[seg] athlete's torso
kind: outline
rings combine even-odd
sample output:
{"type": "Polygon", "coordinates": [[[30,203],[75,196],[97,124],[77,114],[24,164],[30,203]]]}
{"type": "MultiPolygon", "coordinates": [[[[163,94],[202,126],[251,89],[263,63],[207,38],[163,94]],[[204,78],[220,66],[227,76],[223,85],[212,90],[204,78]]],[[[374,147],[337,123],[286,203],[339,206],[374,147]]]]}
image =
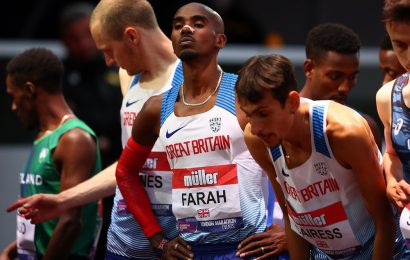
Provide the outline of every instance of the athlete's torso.
{"type": "Polygon", "coordinates": [[[225,73],[218,93],[215,106],[206,112],[191,116],[177,117],[174,113],[174,106],[180,87],[174,87],[164,95],[162,107],[161,124],[159,139],[166,150],[169,163],[173,172],[172,186],[173,212],[177,219],[180,236],[192,244],[238,243],[249,235],[263,231],[265,227],[265,206],[262,191],[262,182],[263,174],[259,166],[255,163],[246,147],[243,138],[243,134],[236,117],[234,91],[233,87],[236,81],[236,75],[225,73]]]}
{"type": "Polygon", "coordinates": [[[310,101],[310,117],[312,148],[310,157],[301,165],[291,169],[287,168],[281,145],[270,149],[276,172],[278,181],[282,188],[286,200],[290,222],[293,230],[316,247],[327,253],[330,257],[340,259],[345,258],[370,259],[372,252],[372,244],[371,240],[375,233],[374,225],[364,203],[352,171],[341,166],[334,157],[326,135],[326,120],[328,101],[310,101]]]}
{"type": "Polygon", "coordinates": [[[410,184],[410,108],[407,107],[403,99],[403,88],[408,82],[409,73],[405,73],[396,80],[393,86],[391,96],[392,113],[391,118],[391,135],[392,143],[396,153],[400,159],[403,166],[403,175],[405,180],[410,184]]]}
{"type": "MultiPolygon", "coordinates": [[[[177,236],[176,223],[175,218],[172,213],[171,188],[171,180],[172,176],[164,150],[158,141],[154,146],[151,153],[142,169],[140,173],[140,179],[146,190],[150,199],[153,211],[167,238],[171,239],[177,236]]],[[[110,228],[108,232],[107,247],[108,251],[124,257],[136,259],[157,259],[157,255],[153,251],[150,244],[139,225],[128,210],[121,194],[117,186],[112,212],[110,228]]],[[[124,146],[131,135],[132,126],[137,115],[146,101],[152,96],[161,94],[171,88],[171,85],[175,84],[179,85],[182,81],[182,67],[179,61],[175,65],[175,71],[170,77],[167,83],[162,88],[155,90],[149,90],[141,88],[139,81],[139,75],[134,76],[129,89],[124,97],[121,109],[122,142],[124,146]]]]}
{"type": "MultiPolygon", "coordinates": [[[[23,171],[20,175],[21,197],[26,197],[40,193],[48,193],[55,194],[59,193],[61,189],[60,185],[61,173],[56,170],[53,158],[53,153],[62,135],[75,128],[80,128],[86,131],[96,139],[98,148],[98,142],[95,134],[85,123],[78,119],[71,119],[40,139],[34,142],[31,153],[26,163],[23,171]]],[[[17,236],[19,257],[24,259],[26,256],[44,255],[46,251],[48,243],[57,224],[58,220],[47,221],[40,224],[33,225],[23,218],[18,216],[18,225],[17,236]]],[[[87,257],[89,254],[95,238],[95,233],[97,213],[97,204],[96,202],[85,205],[82,210],[83,222],[83,227],[78,237],[71,250],[71,255],[87,257]]],[[[97,173],[101,170],[101,161],[99,149],[97,149],[96,161],[93,173],[93,175],[97,173]]]]}

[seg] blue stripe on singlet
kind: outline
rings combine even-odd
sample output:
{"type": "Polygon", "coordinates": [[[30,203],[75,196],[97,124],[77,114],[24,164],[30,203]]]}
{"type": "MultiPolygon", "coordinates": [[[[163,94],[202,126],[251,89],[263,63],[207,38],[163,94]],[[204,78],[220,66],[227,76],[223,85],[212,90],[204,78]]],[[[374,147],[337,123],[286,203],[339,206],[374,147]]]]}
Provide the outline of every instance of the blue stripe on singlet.
{"type": "Polygon", "coordinates": [[[216,106],[220,107],[228,111],[232,114],[236,116],[235,102],[232,102],[232,100],[235,100],[235,96],[234,87],[238,76],[235,74],[228,73],[224,73],[219,92],[216,101],[216,106]]]}
{"type": "Polygon", "coordinates": [[[130,89],[137,85],[137,84],[139,81],[141,74],[138,74],[134,76],[129,88],[130,89]]]}
{"type": "Polygon", "coordinates": [[[323,131],[324,109],[324,105],[314,105],[312,109],[312,115],[313,131],[314,141],[315,147],[317,152],[321,153],[326,156],[330,158],[331,158],[329,150],[328,150],[326,141],[325,132],[323,131]]]}
{"type": "Polygon", "coordinates": [[[160,126],[161,128],[163,124],[168,116],[172,114],[174,110],[174,106],[178,96],[179,90],[183,81],[183,76],[182,63],[180,63],[177,68],[172,85],[171,89],[164,93],[163,96],[162,104],[161,109],[160,126]]]}

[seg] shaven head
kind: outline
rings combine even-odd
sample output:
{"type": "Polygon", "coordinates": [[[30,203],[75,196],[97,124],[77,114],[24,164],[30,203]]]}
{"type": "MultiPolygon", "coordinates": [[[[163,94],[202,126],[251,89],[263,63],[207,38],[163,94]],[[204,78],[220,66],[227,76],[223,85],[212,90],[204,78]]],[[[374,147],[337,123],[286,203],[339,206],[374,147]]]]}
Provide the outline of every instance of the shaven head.
{"type": "Polygon", "coordinates": [[[178,9],[178,10],[175,15],[174,19],[177,17],[179,12],[183,9],[191,7],[201,8],[202,9],[207,13],[209,14],[209,17],[214,26],[215,32],[218,33],[224,34],[224,23],[222,18],[218,13],[208,6],[205,5],[200,3],[194,2],[187,4],[178,9]]]}
{"type": "Polygon", "coordinates": [[[93,24],[98,22],[106,35],[114,39],[119,39],[122,37],[124,30],[127,26],[138,26],[147,29],[153,29],[158,28],[158,25],[155,14],[152,7],[148,1],[144,0],[101,0],[94,10],[91,17],[90,24],[91,28],[93,24]]]}
{"type": "Polygon", "coordinates": [[[325,57],[328,52],[335,52],[341,54],[355,54],[359,52],[361,45],[360,39],[357,34],[353,32],[350,28],[340,24],[330,23],[324,23],[320,24],[309,31],[306,42],[306,54],[307,58],[312,60],[315,62],[320,62],[321,58],[325,57]]]}

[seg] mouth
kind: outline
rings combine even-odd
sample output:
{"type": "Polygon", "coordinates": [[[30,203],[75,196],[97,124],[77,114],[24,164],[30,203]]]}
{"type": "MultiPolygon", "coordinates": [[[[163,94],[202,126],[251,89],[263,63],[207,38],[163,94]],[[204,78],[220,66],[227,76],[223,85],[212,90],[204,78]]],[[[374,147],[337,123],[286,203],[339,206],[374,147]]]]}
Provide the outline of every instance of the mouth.
{"type": "Polygon", "coordinates": [[[192,37],[190,37],[184,36],[186,37],[182,37],[179,42],[180,46],[184,46],[193,44],[194,40],[192,37]]]}

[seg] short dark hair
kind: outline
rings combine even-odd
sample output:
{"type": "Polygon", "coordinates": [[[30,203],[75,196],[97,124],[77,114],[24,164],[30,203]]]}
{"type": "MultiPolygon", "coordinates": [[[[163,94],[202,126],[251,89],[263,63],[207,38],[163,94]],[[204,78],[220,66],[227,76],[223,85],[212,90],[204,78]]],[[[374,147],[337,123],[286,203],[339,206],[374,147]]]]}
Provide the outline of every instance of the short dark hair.
{"type": "Polygon", "coordinates": [[[383,20],[385,23],[391,21],[406,22],[410,23],[410,1],[408,0],[385,0],[383,10],[383,20]]]}
{"type": "Polygon", "coordinates": [[[387,33],[381,42],[380,45],[380,50],[384,50],[386,51],[390,50],[393,50],[393,46],[392,45],[391,40],[388,34],[387,33]]]}
{"type": "Polygon", "coordinates": [[[309,31],[306,41],[306,57],[314,61],[318,62],[325,52],[331,51],[342,54],[354,54],[359,52],[361,45],[358,35],[349,28],[343,25],[334,23],[324,23],[316,26],[309,31]]]}
{"type": "Polygon", "coordinates": [[[49,93],[57,93],[61,92],[62,79],[64,71],[63,65],[61,61],[54,53],[47,49],[43,48],[33,48],[27,50],[16,56],[8,62],[6,69],[7,74],[11,76],[13,81],[13,84],[17,86],[22,86],[27,82],[32,82],[49,93]]]}
{"type": "Polygon", "coordinates": [[[290,60],[281,55],[258,55],[247,60],[239,72],[239,76],[235,88],[237,94],[239,99],[244,99],[252,103],[256,103],[262,99],[266,89],[270,89],[273,96],[276,99],[284,106],[289,93],[293,90],[297,90],[297,83],[295,77],[294,67],[290,60]]]}
{"type": "Polygon", "coordinates": [[[82,3],[76,3],[66,6],[63,10],[60,17],[60,33],[62,37],[66,33],[66,29],[74,22],[84,17],[91,17],[92,12],[94,8],[93,5],[84,2],[84,3],[80,2],[82,3]]]}

